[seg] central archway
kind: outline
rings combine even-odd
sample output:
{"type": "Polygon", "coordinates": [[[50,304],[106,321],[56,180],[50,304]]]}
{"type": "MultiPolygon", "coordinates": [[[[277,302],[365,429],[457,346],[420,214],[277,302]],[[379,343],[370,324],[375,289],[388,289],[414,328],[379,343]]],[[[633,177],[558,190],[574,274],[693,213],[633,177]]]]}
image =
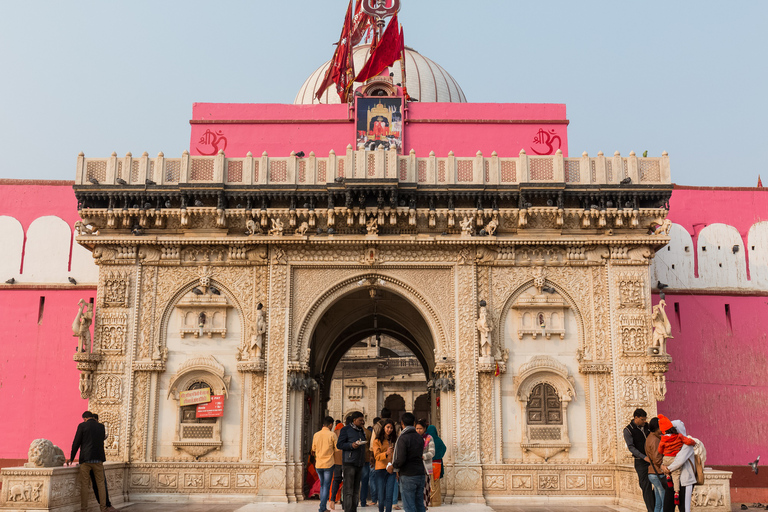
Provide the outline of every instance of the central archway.
{"type": "MultiPolygon", "coordinates": [[[[311,447],[312,436],[322,425],[322,419],[328,412],[331,384],[335,370],[346,353],[362,341],[384,337],[392,338],[412,352],[422,369],[425,377],[424,389],[415,394],[414,398],[424,396],[419,403],[422,409],[429,410],[432,421],[439,422],[439,417],[434,398],[426,384],[431,378],[435,365],[435,349],[443,343],[441,327],[430,305],[412,289],[390,277],[378,275],[364,275],[349,279],[330,288],[315,304],[304,319],[299,336],[300,350],[308,355],[307,362],[310,374],[318,384],[317,389],[308,392],[302,425],[302,460],[307,461],[311,447]]],[[[383,405],[385,397],[373,396],[365,404],[366,423],[370,424],[383,405]]]]}

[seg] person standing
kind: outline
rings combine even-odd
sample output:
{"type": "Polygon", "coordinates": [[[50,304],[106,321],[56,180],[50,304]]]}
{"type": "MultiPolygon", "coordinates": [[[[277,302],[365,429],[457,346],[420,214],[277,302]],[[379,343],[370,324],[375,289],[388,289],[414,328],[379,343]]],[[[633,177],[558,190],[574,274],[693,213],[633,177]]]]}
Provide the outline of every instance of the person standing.
{"type": "MultiPolygon", "coordinates": [[[[71,464],[79,449],[80,453],[78,478],[80,490],[81,511],[86,512],[88,508],[88,499],[89,495],[88,484],[90,480],[89,473],[93,471],[96,481],[99,496],[105,496],[105,480],[103,464],[106,460],[104,446],[104,441],[106,437],[106,431],[104,425],[95,420],[91,411],[85,411],[82,415],[83,421],[78,425],[71,449],[71,457],[66,461],[67,465],[71,464]]],[[[101,512],[107,511],[106,500],[99,504],[101,512]]]]}
{"type": "Polygon", "coordinates": [[[433,469],[432,464],[435,451],[435,445],[433,440],[427,432],[428,422],[424,419],[419,419],[415,426],[417,433],[422,437],[424,444],[422,457],[423,459],[426,473],[425,478],[424,497],[424,504],[426,509],[430,504],[431,494],[431,484],[433,469]]]}
{"type": "MultiPolygon", "coordinates": [[[[335,506],[336,502],[340,501],[339,490],[343,485],[342,462],[342,451],[337,449],[335,453],[333,472],[333,481],[331,491],[330,500],[328,507],[329,510],[335,510],[335,506]]],[[[334,430],[334,434],[337,443],[339,434],[343,426],[339,420],[336,420],[334,430]]]]}
{"type": "MultiPolygon", "coordinates": [[[[375,469],[375,461],[373,456],[372,447],[372,443],[371,446],[371,462],[369,474],[369,492],[370,498],[369,503],[372,505],[376,505],[378,500],[378,491],[376,485],[377,481],[375,469]]],[[[372,425],[365,428],[371,433],[371,443],[374,438],[372,425]]],[[[373,421],[374,425],[378,423],[381,419],[380,417],[375,417],[373,421]]]]}
{"type": "MultiPolygon", "coordinates": [[[[694,447],[686,444],[683,444],[680,450],[668,467],[663,464],[661,468],[669,477],[675,470],[680,470],[680,478],[679,501],[675,504],[674,493],[671,489],[665,494],[670,497],[665,500],[664,512],[673,512],[676,505],[679,512],[691,512],[692,491],[697,481],[695,467],[695,454],[694,447]]],[[[687,432],[685,426],[681,420],[673,420],[672,425],[680,435],[687,436],[687,432]]],[[[707,460],[702,460],[703,465],[707,460]]]]}
{"type": "MultiPolygon", "coordinates": [[[[105,476],[104,486],[105,496],[105,503],[107,512],[112,512],[118,510],[113,507],[109,498],[108,487],[106,481],[106,474],[105,476]]],[[[97,501],[100,503],[101,502],[96,480],[95,475],[93,471],[90,472],[90,477],[93,491],[97,501]]],[[[93,419],[97,422],[99,422],[99,417],[97,413],[92,413],[93,419]]],[[[108,432],[105,431],[105,436],[108,436],[108,432]]],[[[104,430],[106,431],[106,425],[104,430]]]]}
{"type": "Polygon", "coordinates": [[[648,469],[650,465],[650,460],[645,451],[645,446],[648,434],[650,433],[647,424],[647,413],[643,409],[639,408],[633,412],[633,418],[630,422],[623,430],[624,439],[628,449],[632,454],[634,458],[634,465],[638,478],[647,512],[653,512],[655,507],[655,500],[653,487],[648,477],[648,469]]]}
{"type": "Polygon", "coordinates": [[[648,424],[649,432],[645,446],[645,452],[649,460],[650,466],[648,470],[648,476],[654,489],[655,499],[655,503],[654,512],[662,512],[667,484],[667,479],[661,469],[663,459],[663,455],[657,451],[661,438],[661,432],[659,426],[659,417],[653,417],[648,424]]]}
{"type": "Polygon", "coordinates": [[[426,432],[432,437],[435,447],[435,453],[433,459],[433,476],[432,485],[431,506],[436,507],[441,505],[442,498],[441,495],[441,480],[444,473],[443,458],[446,452],[446,446],[438,434],[436,427],[433,425],[429,425],[426,432]]]}
{"type": "Polygon", "coordinates": [[[360,496],[360,487],[363,468],[366,462],[366,453],[368,449],[364,427],[365,420],[362,412],[356,411],[350,415],[351,423],[341,429],[337,443],[337,448],[342,451],[343,475],[343,508],[344,512],[357,512],[360,496]]]}
{"type": "Polygon", "coordinates": [[[360,507],[364,507],[368,506],[369,488],[369,483],[370,475],[372,472],[371,467],[373,456],[371,449],[372,434],[370,428],[363,428],[366,439],[365,463],[362,468],[360,490],[360,507]]]}
{"type": "Polygon", "coordinates": [[[401,418],[402,430],[395,445],[391,469],[398,472],[403,502],[403,509],[407,512],[426,512],[423,497],[426,473],[423,459],[424,447],[424,441],[415,428],[415,417],[411,412],[405,412],[401,418]]]}
{"type": "Polygon", "coordinates": [[[337,438],[331,430],[335,421],[331,416],[326,416],[323,421],[323,425],[322,429],[314,434],[312,445],[312,452],[315,456],[315,466],[320,482],[320,505],[319,512],[326,512],[334,469],[337,438]]]}
{"type": "Polygon", "coordinates": [[[397,484],[396,474],[387,470],[392,466],[392,457],[397,436],[395,432],[394,423],[390,418],[384,421],[383,428],[380,429],[379,434],[372,442],[372,449],[374,454],[375,466],[375,472],[377,480],[378,500],[378,506],[379,512],[391,512],[393,505],[394,491],[397,484]]]}

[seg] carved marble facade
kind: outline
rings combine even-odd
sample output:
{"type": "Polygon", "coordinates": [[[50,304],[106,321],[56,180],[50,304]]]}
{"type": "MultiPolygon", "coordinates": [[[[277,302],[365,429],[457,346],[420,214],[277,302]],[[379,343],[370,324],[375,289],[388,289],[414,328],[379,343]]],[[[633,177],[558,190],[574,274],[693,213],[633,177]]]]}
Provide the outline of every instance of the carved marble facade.
{"type": "MultiPolygon", "coordinates": [[[[93,410],[111,421],[110,459],[127,463],[127,487],[131,493],[241,495],[246,499],[301,501],[304,469],[312,433],[318,428],[329,393],[330,373],[342,355],[333,345],[358,342],[347,335],[355,330],[368,337],[373,314],[379,314],[380,327],[414,351],[431,383],[432,417],[448,447],[443,495],[447,501],[483,501],[499,495],[620,495],[620,469],[626,458],[619,431],[638,405],[653,415],[667,361],[651,354],[649,260],[668,238],[648,233],[649,224],[665,217],[669,185],[644,185],[636,191],[613,188],[598,193],[629,209],[590,209],[583,204],[603,200],[562,187],[535,193],[517,188],[506,193],[425,191],[407,192],[390,181],[359,186],[342,182],[303,192],[270,194],[268,185],[256,190],[192,192],[174,188],[159,190],[147,201],[167,208],[118,210],[118,198],[89,185],[76,185],[81,216],[99,232],[78,236],[78,242],[92,251],[101,275],[94,317],[93,410]],[[208,386],[213,394],[224,395],[224,414],[213,421],[193,423],[178,401],[178,392],[208,386]],[[486,307],[490,356],[481,354],[478,323],[482,303],[486,307]],[[476,236],[460,226],[456,218],[494,227],[476,236]],[[253,337],[264,334],[261,351],[251,350],[253,337]],[[633,222],[616,222],[631,213],[633,222]]],[[[145,188],[130,193],[153,194],[145,188]]]]}

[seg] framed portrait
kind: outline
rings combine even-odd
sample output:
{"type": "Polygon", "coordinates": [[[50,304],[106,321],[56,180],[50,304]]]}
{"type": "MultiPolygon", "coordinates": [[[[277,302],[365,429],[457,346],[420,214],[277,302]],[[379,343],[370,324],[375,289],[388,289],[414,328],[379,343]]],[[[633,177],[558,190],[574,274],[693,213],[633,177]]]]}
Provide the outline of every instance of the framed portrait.
{"type": "Polygon", "coordinates": [[[381,148],[385,150],[396,149],[398,154],[402,154],[403,140],[403,97],[356,97],[356,150],[376,150],[381,148]]]}

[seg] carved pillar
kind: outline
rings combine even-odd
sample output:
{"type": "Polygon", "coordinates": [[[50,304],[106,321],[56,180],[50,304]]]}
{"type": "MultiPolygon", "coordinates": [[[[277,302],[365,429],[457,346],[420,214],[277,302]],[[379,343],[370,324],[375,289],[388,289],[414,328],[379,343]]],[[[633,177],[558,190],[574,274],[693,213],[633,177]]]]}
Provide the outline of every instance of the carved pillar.
{"type": "Polygon", "coordinates": [[[457,265],[456,275],[457,285],[455,302],[458,306],[455,310],[457,324],[456,347],[456,422],[457,426],[455,462],[456,461],[454,502],[473,502],[486,503],[482,494],[482,479],[480,461],[480,434],[478,394],[478,339],[475,324],[478,309],[477,296],[476,270],[473,263],[467,262],[472,264],[457,265]]]}
{"type": "Polygon", "coordinates": [[[286,432],[288,428],[287,361],[287,334],[286,330],[288,314],[288,267],[284,263],[285,259],[276,253],[269,267],[270,276],[268,294],[268,310],[266,358],[265,408],[262,416],[263,426],[264,451],[259,480],[259,497],[269,501],[287,502],[286,432]]]}

